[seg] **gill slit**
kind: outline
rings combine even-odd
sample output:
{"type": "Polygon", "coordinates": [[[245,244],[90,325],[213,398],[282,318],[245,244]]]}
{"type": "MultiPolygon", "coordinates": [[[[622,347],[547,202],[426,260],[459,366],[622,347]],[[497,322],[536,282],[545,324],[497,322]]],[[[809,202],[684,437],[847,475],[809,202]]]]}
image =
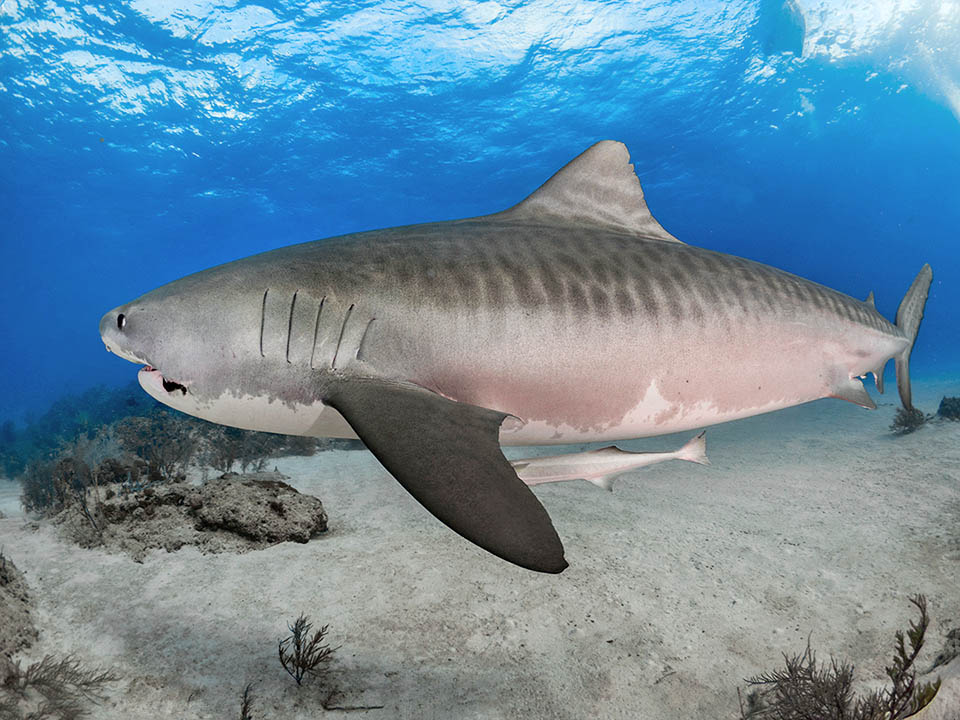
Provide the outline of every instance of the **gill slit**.
{"type": "Polygon", "coordinates": [[[321,300],[317,311],[314,332],[312,349],[310,361],[310,368],[314,370],[314,359],[316,351],[319,325],[322,311],[326,299],[326,295],[321,300]]]}
{"type": "Polygon", "coordinates": [[[263,346],[263,339],[265,323],[265,310],[269,288],[264,291],[262,302],[259,346],[261,357],[265,357],[263,346]]]}
{"type": "Polygon", "coordinates": [[[331,364],[331,369],[336,369],[336,361],[339,353],[340,347],[344,337],[346,327],[355,305],[351,304],[346,311],[333,357],[331,364]]]}
{"type": "Polygon", "coordinates": [[[291,341],[294,310],[299,289],[293,294],[288,321],[288,332],[285,357],[288,364],[290,363],[289,354],[291,341]]]}
{"type": "Polygon", "coordinates": [[[360,360],[360,356],[365,342],[371,326],[373,322],[376,318],[371,318],[368,322],[365,328],[362,336],[359,343],[358,342],[357,350],[355,355],[355,359],[360,360]]]}

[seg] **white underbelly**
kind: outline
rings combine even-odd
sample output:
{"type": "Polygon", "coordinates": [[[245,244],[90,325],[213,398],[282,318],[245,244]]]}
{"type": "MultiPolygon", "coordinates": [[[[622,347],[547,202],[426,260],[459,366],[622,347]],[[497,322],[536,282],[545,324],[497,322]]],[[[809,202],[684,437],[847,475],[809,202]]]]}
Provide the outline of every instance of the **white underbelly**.
{"type": "Polygon", "coordinates": [[[243,429],[283,434],[316,437],[357,438],[353,430],[340,413],[331,407],[325,405],[318,399],[310,404],[286,403],[261,396],[223,394],[215,399],[201,401],[191,394],[182,394],[177,391],[169,392],[163,388],[159,374],[140,371],[138,380],[145,391],[159,401],[184,413],[215,423],[243,429]]]}
{"type": "Polygon", "coordinates": [[[604,426],[583,427],[564,423],[557,424],[535,420],[519,422],[508,417],[501,429],[500,438],[501,445],[512,446],[566,444],[594,442],[611,442],[683,432],[777,410],[817,398],[794,399],[780,398],[759,404],[722,408],[710,401],[687,403],[672,402],[662,397],[654,384],[645,396],[620,421],[604,426]]]}

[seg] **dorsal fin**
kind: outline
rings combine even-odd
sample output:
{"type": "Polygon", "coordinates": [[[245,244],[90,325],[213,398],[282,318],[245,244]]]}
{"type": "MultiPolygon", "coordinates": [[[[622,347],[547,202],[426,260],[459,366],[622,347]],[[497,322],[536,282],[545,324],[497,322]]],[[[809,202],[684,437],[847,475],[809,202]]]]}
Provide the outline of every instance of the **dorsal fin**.
{"type": "Polygon", "coordinates": [[[648,238],[680,243],[658,223],[647,208],[642,188],[631,163],[628,150],[623,143],[606,140],[595,144],[571,161],[522,202],[492,217],[511,220],[532,219],[542,221],[606,227],[648,238]]]}
{"type": "Polygon", "coordinates": [[[874,295],[873,291],[870,291],[867,297],[863,302],[871,307],[871,308],[876,309],[875,304],[874,295]]]}

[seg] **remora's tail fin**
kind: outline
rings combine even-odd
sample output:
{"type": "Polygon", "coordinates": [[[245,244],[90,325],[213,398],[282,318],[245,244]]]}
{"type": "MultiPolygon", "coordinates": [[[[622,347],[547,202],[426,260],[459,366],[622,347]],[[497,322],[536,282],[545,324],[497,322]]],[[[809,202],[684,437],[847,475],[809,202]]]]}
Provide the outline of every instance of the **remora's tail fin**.
{"type": "Polygon", "coordinates": [[[686,443],[678,452],[677,458],[704,465],[710,464],[706,454],[706,450],[705,429],[696,436],[686,443]]]}
{"type": "Polygon", "coordinates": [[[913,409],[909,372],[909,359],[923,317],[924,309],[933,275],[930,265],[926,263],[918,274],[903,299],[898,309],[896,317],[896,325],[906,336],[911,343],[895,359],[896,375],[898,388],[902,404],[907,409],[913,409]]]}

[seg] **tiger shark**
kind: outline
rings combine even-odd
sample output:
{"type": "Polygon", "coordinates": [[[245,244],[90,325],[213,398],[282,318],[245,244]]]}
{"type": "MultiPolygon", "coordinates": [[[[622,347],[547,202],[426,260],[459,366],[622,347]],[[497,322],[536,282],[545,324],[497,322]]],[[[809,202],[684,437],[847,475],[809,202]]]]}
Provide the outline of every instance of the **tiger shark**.
{"type": "Polygon", "coordinates": [[[900,304],[894,324],[877,313],[871,296],[864,302],[770,266],[680,242],[653,218],[624,144],[604,140],[584,151],[521,203],[482,217],[369,231],[285,247],[211,268],[169,283],[104,314],[99,329],[107,350],[143,366],[138,377],[147,394],[178,410],[219,424],[303,436],[358,437],[396,479],[431,513],[462,536],[501,558],[533,570],[557,574],[567,566],[561,541],[545,509],[526,483],[587,477],[605,487],[605,475],[654,460],[610,453],[511,465],[500,446],[613,441],[687,431],[830,397],[876,408],[860,380],[871,372],[881,393],[884,365],[893,357],[902,405],[912,408],[908,364],[933,276],[924,265],[900,304]]]}

